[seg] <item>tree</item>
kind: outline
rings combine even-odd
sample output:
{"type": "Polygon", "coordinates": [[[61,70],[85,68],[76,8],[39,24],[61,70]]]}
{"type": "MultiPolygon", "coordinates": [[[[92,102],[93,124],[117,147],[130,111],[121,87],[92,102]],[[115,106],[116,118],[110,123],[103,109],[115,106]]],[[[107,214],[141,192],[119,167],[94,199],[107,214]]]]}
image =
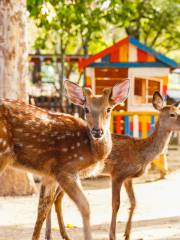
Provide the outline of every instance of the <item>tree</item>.
{"type": "MultiPolygon", "coordinates": [[[[17,98],[25,100],[26,98],[26,89],[25,85],[28,71],[27,70],[28,57],[27,52],[26,36],[25,32],[26,28],[26,6],[23,0],[15,2],[12,0],[9,1],[3,0],[0,3],[0,23],[1,27],[0,36],[0,93],[1,97],[13,98],[17,99],[17,98]]],[[[32,194],[35,190],[35,186],[32,178],[29,174],[8,168],[0,177],[1,186],[0,191],[0,195],[19,195],[32,194]]]]}
{"type": "Polygon", "coordinates": [[[179,0],[173,0],[175,1],[167,0],[110,0],[109,2],[109,6],[106,12],[106,18],[111,24],[117,28],[124,29],[127,35],[131,35],[143,42],[149,46],[154,47],[166,53],[180,48],[180,43],[179,39],[180,35],[179,27],[180,21],[180,4],[179,0]]]}
{"type": "Polygon", "coordinates": [[[42,44],[44,44],[43,48],[47,47],[47,44],[51,45],[53,52],[60,55],[61,60],[60,65],[61,63],[61,68],[59,69],[57,64],[57,70],[59,71],[60,99],[62,106],[63,96],[63,82],[64,78],[65,56],[68,47],[71,43],[71,39],[75,37],[76,33],[76,27],[74,23],[76,18],[76,14],[74,10],[74,4],[69,3],[65,0],[50,0],[42,2],[43,1],[35,1],[35,2],[28,0],[28,9],[30,12],[30,16],[37,20],[35,21],[37,26],[42,29],[43,35],[37,38],[36,45],[39,44],[38,48],[41,47],[42,49],[42,44]]]}
{"type": "MultiPolygon", "coordinates": [[[[42,30],[42,34],[36,40],[36,47],[41,48],[52,49],[52,51],[61,55],[61,70],[60,83],[62,84],[64,73],[64,56],[68,53],[78,53],[83,52],[84,55],[87,56],[90,43],[95,42],[101,42],[101,46],[103,41],[103,36],[102,32],[105,27],[105,22],[103,16],[103,9],[101,8],[102,4],[93,0],[89,0],[85,1],[81,0],[71,1],[67,1],[63,0],[59,1],[55,1],[47,0],[43,2],[41,1],[32,1],[28,0],[28,8],[31,17],[35,19],[36,25],[42,30]]],[[[96,48],[90,48],[90,52],[93,53],[97,51],[97,45],[96,48]]],[[[69,75],[69,69],[67,68],[68,73],[69,75]]],[[[62,88],[60,84],[61,91],[62,93],[62,88]]]]}

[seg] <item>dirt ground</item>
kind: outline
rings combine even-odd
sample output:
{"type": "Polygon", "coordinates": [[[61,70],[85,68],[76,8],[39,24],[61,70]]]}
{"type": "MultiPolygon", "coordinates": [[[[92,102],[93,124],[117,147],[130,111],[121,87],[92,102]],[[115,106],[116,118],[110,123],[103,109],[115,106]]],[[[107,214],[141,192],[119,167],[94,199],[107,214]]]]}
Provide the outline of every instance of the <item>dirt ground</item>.
{"type": "MultiPolygon", "coordinates": [[[[158,172],[155,170],[151,171],[147,176],[143,176],[135,180],[134,186],[138,205],[133,220],[133,224],[132,239],[135,240],[180,240],[180,193],[179,189],[180,179],[180,149],[172,148],[169,152],[168,161],[170,173],[165,180],[157,180],[158,176],[158,172]]],[[[35,220],[38,201],[38,195],[28,197],[20,197],[16,198],[8,197],[0,197],[0,240],[30,240],[32,233],[35,220]]],[[[103,240],[108,239],[108,234],[111,211],[111,191],[109,178],[105,177],[96,179],[83,181],[83,186],[85,190],[85,193],[89,200],[91,207],[91,218],[94,240],[103,240]]],[[[67,196],[66,196],[63,203],[64,209],[64,216],[67,227],[69,226],[68,231],[73,240],[79,240],[83,239],[81,218],[79,213],[75,206],[67,196]]],[[[121,199],[121,208],[118,215],[117,234],[117,240],[123,239],[123,233],[128,212],[128,206],[129,206],[126,194],[123,188],[121,199]]],[[[61,239],[58,231],[58,227],[55,214],[53,209],[53,240],[61,239]]],[[[44,240],[44,227],[40,238],[44,240]]]]}

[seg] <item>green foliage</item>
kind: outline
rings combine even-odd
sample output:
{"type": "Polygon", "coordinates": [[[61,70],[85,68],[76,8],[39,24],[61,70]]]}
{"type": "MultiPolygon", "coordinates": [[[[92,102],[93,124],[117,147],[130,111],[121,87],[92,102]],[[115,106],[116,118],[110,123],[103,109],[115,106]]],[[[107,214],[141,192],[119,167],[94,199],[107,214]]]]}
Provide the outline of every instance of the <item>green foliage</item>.
{"type": "Polygon", "coordinates": [[[42,31],[40,36],[36,39],[35,47],[42,48],[48,48],[47,44],[54,47],[54,51],[58,53],[61,48],[61,52],[66,52],[71,49],[72,51],[77,49],[81,46],[88,46],[91,41],[96,41],[100,40],[102,43],[102,30],[105,29],[105,21],[103,21],[103,12],[99,3],[94,5],[94,1],[90,0],[86,1],[78,0],[74,2],[65,0],[57,1],[50,0],[42,1],[35,1],[28,0],[27,4],[30,15],[34,20],[38,28],[41,28],[42,31]]]}
{"type": "Polygon", "coordinates": [[[135,37],[149,46],[156,48],[164,52],[168,52],[172,50],[180,48],[180,43],[179,39],[180,35],[180,31],[179,27],[180,23],[180,0],[120,0],[111,0],[110,2],[109,9],[107,9],[106,16],[107,21],[112,24],[118,28],[124,28],[127,35],[131,35],[135,37]]]}
{"type": "Polygon", "coordinates": [[[85,53],[82,47],[88,47],[90,54],[95,53],[100,50],[108,44],[112,43],[112,39],[117,40],[123,37],[122,35],[132,35],[149,46],[155,48],[160,51],[173,56],[175,51],[180,48],[180,0],[97,0],[27,0],[27,6],[30,13],[30,17],[33,18],[37,26],[41,31],[36,41],[35,46],[36,47],[47,49],[51,49],[55,52],[62,53],[76,53],[81,48],[81,53],[85,53]]]}

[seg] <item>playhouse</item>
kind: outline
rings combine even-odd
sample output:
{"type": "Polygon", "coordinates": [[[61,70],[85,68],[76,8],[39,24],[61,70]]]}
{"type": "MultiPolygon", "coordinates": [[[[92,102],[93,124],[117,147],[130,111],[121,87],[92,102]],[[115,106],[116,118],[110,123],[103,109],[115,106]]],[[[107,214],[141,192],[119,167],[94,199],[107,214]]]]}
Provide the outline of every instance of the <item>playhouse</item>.
{"type": "MultiPolygon", "coordinates": [[[[111,132],[113,133],[130,135],[136,137],[140,137],[144,138],[150,135],[158,118],[158,113],[153,109],[152,102],[153,93],[158,90],[164,97],[167,93],[168,76],[172,69],[177,68],[177,63],[174,61],[141,43],[133,37],[130,36],[116,43],[112,46],[88,58],[81,58],[79,61],[79,67],[80,71],[86,68],[86,86],[91,87],[94,93],[99,94],[103,88],[111,86],[120,81],[126,78],[129,78],[131,84],[129,96],[125,103],[118,107],[112,112],[111,127],[111,132]]],[[[162,153],[154,162],[154,163],[159,169],[163,177],[167,171],[166,159],[166,155],[162,153]]]]}
{"type": "Polygon", "coordinates": [[[141,43],[133,37],[130,36],[116,43],[112,46],[88,58],[79,60],[79,69],[81,70],[86,69],[86,86],[92,87],[93,91],[98,94],[105,87],[111,86],[117,82],[125,78],[130,78],[131,82],[131,87],[129,97],[127,101],[123,107],[122,105],[122,110],[129,111],[152,111],[153,109],[151,104],[153,92],[156,91],[160,91],[162,95],[166,95],[168,79],[168,75],[172,69],[177,68],[177,63],[152,49],[141,43]]]}

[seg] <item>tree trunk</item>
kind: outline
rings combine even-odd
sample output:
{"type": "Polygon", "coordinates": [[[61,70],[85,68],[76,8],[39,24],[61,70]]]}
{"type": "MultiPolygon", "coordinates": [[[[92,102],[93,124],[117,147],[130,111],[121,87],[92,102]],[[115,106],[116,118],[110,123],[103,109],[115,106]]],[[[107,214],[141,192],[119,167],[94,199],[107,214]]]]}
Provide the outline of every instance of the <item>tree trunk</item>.
{"type": "MultiPolygon", "coordinates": [[[[13,0],[1,0],[0,3],[0,96],[5,98],[18,99],[26,100],[26,88],[25,84],[27,79],[28,73],[28,59],[26,37],[26,0],[20,0],[17,1],[13,0]]],[[[32,176],[23,172],[9,168],[3,172],[0,178],[1,187],[0,190],[0,195],[26,195],[31,194],[35,192],[35,185],[32,176]]]]}

